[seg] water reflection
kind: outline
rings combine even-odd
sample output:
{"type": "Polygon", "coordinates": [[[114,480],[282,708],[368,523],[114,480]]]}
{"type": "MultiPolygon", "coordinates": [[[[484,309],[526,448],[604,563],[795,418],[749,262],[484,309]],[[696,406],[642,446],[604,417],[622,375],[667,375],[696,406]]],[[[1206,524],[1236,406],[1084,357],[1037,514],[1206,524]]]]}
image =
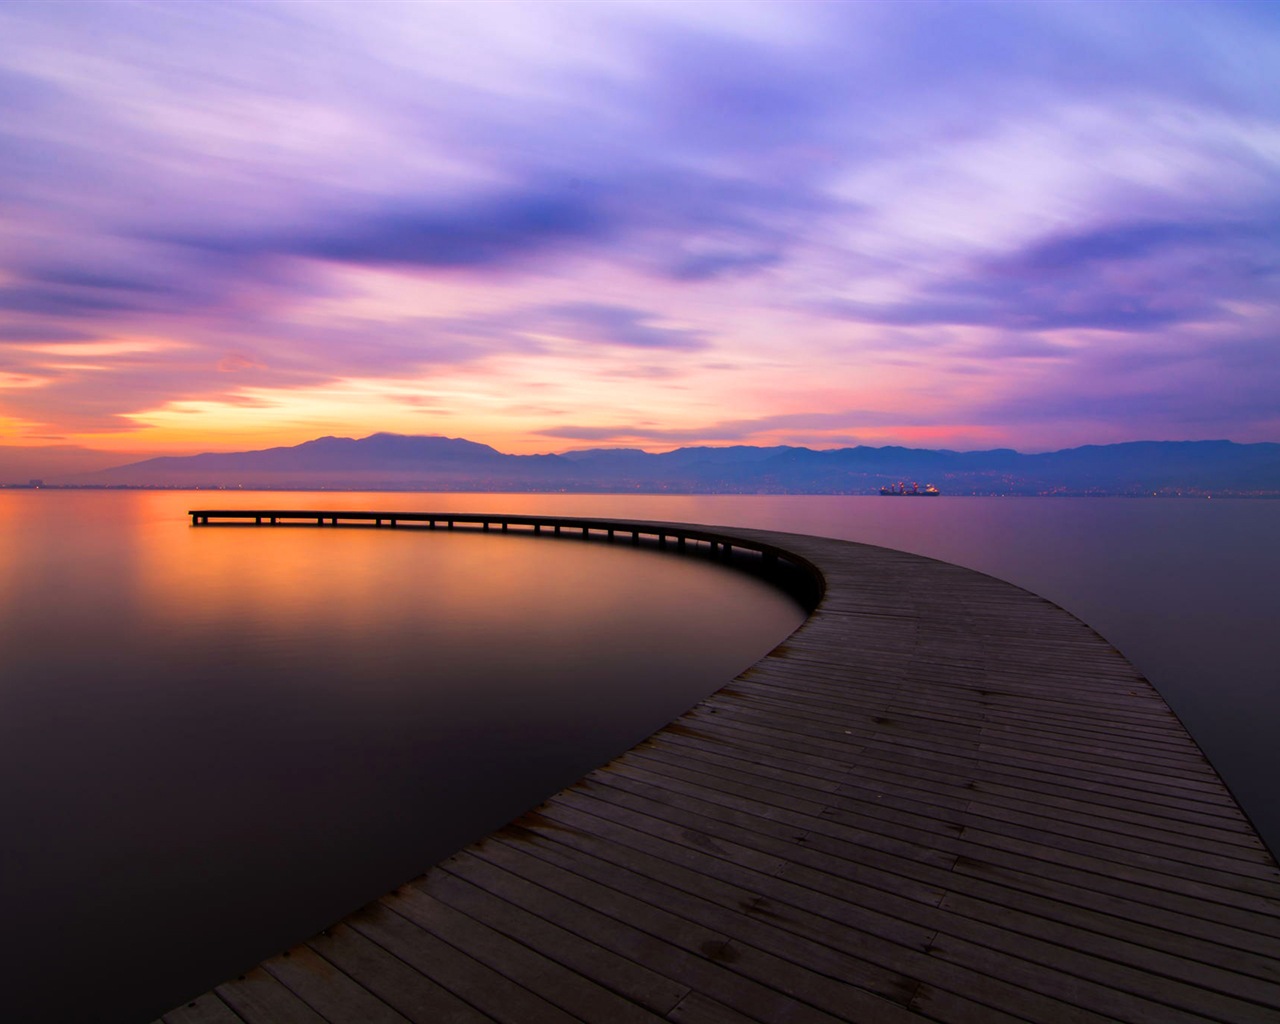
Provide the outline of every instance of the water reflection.
{"type": "Polygon", "coordinates": [[[190,528],[184,515],[190,496],[167,493],[20,492],[0,495],[0,639],[6,662],[0,690],[0,815],[18,824],[0,856],[4,906],[28,924],[5,1009],[20,1020],[141,1020],[320,928],[469,840],[503,823],[659,727],[762,655],[802,620],[801,610],[771,587],[708,562],[599,543],[491,533],[289,528],[190,528]],[[68,961],[77,965],[77,985],[62,985],[68,961]]]}
{"type": "MultiPolygon", "coordinates": [[[[1052,599],[1094,626],[1148,674],[1206,751],[1273,848],[1280,848],[1280,749],[1275,743],[1280,606],[1280,501],[938,498],[926,503],[887,502],[877,497],[384,494],[73,493],[0,491],[0,772],[0,809],[18,839],[0,850],[0,898],[22,912],[30,965],[13,964],[43,1000],[67,989],[61,967],[79,935],[81,989],[105,1000],[161,993],[160,978],[179,978],[201,955],[225,977],[256,959],[225,952],[264,923],[263,907],[304,918],[329,894],[346,910],[367,893],[338,892],[316,867],[331,855],[339,870],[396,847],[405,827],[442,836],[451,801],[500,799],[503,778],[520,780],[642,708],[625,702],[680,670],[670,662],[632,671],[644,658],[675,650],[694,675],[725,679],[742,666],[699,660],[730,649],[749,661],[796,619],[721,614],[723,602],[761,593],[704,564],[728,589],[708,588],[670,575],[671,558],[590,543],[583,554],[628,554],[642,561],[582,564],[621,586],[617,597],[584,602],[559,557],[577,542],[509,538],[535,552],[556,552],[550,565],[511,566],[499,535],[442,535],[474,547],[476,561],[442,574],[449,553],[424,533],[389,543],[393,531],[293,531],[325,541],[314,559],[282,530],[191,530],[183,513],[190,507],[231,504],[577,515],[720,523],[846,538],[911,550],[989,572],[1052,599]],[[486,735],[484,716],[435,715],[414,701],[416,691],[439,692],[442,708],[462,704],[468,691],[509,713],[486,735]],[[497,670],[492,689],[458,681],[444,648],[458,638],[497,670]],[[508,584],[484,591],[473,615],[446,629],[452,596],[503,572],[508,584]],[[591,669],[589,645],[608,621],[627,625],[609,669],[591,669]],[[439,752],[475,744],[481,734],[497,738],[498,752],[473,772],[439,752]],[[532,645],[540,686],[521,688],[520,660],[508,656],[518,640],[532,645]],[[557,696],[560,675],[585,672],[585,697],[557,696]],[[407,598],[393,608],[377,599],[382,572],[407,598]],[[191,901],[220,888],[228,895],[201,920],[191,901]],[[578,732],[553,730],[564,710],[577,713],[578,732]],[[424,764],[441,781],[431,790],[413,775],[424,764]],[[250,586],[257,563],[271,566],[260,590],[250,586]],[[289,880],[263,896],[262,873],[289,880]],[[652,604],[640,598],[651,583],[668,597],[652,604]],[[373,808],[360,806],[365,783],[378,795],[373,808]],[[143,895],[155,903],[146,918],[136,908],[143,895]],[[310,650],[315,667],[301,670],[297,658],[310,650]],[[152,963],[149,977],[138,979],[136,963],[152,963]],[[668,617],[638,621],[637,608],[668,617]],[[638,638],[671,637],[670,647],[638,638]]],[[[425,866],[425,857],[385,868],[397,880],[425,866]]]]}

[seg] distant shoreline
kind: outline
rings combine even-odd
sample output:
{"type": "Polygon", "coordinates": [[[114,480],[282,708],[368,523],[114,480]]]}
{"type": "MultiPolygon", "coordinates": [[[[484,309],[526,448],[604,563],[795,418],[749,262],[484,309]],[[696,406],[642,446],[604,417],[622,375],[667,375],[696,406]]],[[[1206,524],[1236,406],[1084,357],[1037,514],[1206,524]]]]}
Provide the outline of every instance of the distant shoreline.
{"type": "MultiPolygon", "coordinates": [[[[878,491],[757,490],[613,489],[588,488],[574,489],[452,487],[444,486],[406,488],[401,487],[314,485],[257,485],[60,484],[0,483],[0,490],[115,491],[151,491],[170,492],[183,491],[233,493],[308,493],[465,494],[611,495],[645,497],[674,496],[705,497],[728,496],[819,497],[881,497],[878,491]]],[[[1175,492],[1067,491],[941,492],[938,497],[969,498],[1106,498],[1200,500],[1280,500],[1280,491],[1252,492],[1222,490],[1211,492],[1175,492]]]]}

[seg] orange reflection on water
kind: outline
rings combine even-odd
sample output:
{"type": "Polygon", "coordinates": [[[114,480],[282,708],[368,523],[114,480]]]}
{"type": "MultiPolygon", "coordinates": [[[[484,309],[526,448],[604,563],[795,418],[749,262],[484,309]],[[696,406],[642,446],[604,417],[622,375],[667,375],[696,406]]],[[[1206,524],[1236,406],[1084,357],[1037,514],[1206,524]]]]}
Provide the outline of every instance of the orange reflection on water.
{"type": "Polygon", "coordinates": [[[392,495],[0,490],[0,776],[0,820],[22,823],[6,840],[6,907],[24,923],[23,960],[9,960],[25,988],[5,999],[48,1008],[56,968],[68,958],[97,965],[101,982],[64,996],[93,1003],[56,1019],[144,1019],[308,934],[529,808],[658,729],[762,655],[800,622],[801,609],[766,584],[707,562],[576,538],[389,527],[191,526],[186,511],[192,507],[537,508],[544,496],[392,495]]]}

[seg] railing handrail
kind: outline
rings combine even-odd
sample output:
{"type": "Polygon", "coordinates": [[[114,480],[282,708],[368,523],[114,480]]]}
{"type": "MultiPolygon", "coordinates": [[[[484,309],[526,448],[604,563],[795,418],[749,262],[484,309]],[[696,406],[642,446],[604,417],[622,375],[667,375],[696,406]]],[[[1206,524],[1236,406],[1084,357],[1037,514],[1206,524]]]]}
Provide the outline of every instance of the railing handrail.
{"type": "Polygon", "coordinates": [[[795,594],[810,611],[818,606],[826,589],[826,581],[820,569],[806,558],[788,549],[753,536],[749,530],[742,532],[729,528],[677,522],[516,513],[439,512],[323,509],[194,509],[188,511],[193,526],[252,521],[254,525],[346,525],[367,524],[397,526],[401,523],[423,523],[433,528],[440,522],[451,528],[458,524],[478,525],[487,530],[493,526],[524,526],[540,534],[542,528],[580,530],[585,538],[593,532],[606,534],[611,540],[616,533],[631,534],[634,541],[651,535],[660,546],[673,539],[682,550],[686,541],[707,543],[713,550],[720,547],[727,558],[735,548],[756,552],[766,559],[787,562],[803,572],[811,587],[802,594],[795,594]]]}

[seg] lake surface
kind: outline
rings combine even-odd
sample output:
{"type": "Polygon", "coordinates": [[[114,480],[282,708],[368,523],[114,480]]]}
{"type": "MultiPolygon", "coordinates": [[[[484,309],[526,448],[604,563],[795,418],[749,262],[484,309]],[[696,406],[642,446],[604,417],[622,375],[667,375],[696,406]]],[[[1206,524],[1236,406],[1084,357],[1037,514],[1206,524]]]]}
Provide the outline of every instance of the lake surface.
{"type": "Polygon", "coordinates": [[[334,921],[529,808],[661,727],[758,659],[801,623],[804,610],[767,583],[714,563],[620,545],[479,532],[191,528],[184,514],[195,496],[165,492],[0,492],[0,822],[0,894],[8,936],[0,1021],[144,1021],[334,921]]]}
{"type": "Polygon", "coordinates": [[[7,1017],[25,1020],[139,1021],[325,925],[471,838],[511,818],[662,725],[765,653],[802,620],[800,609],[761,582],[713,564],[619,546],[496,534],[188,527],[187,507],[316,507],[598,515],[737,525],[845,538],[910,550],[982,570],[1048,597],[1094,626],[1149,676],[1203,747],[1274,850],[1280,846],[1280,670],[1280,502],[1201,500],[702,496],[0,491],[0,809],[10,834],[0,855],[0,892],[28,964],[10,976],[29,979],[5,996],[7,1017]]]}

